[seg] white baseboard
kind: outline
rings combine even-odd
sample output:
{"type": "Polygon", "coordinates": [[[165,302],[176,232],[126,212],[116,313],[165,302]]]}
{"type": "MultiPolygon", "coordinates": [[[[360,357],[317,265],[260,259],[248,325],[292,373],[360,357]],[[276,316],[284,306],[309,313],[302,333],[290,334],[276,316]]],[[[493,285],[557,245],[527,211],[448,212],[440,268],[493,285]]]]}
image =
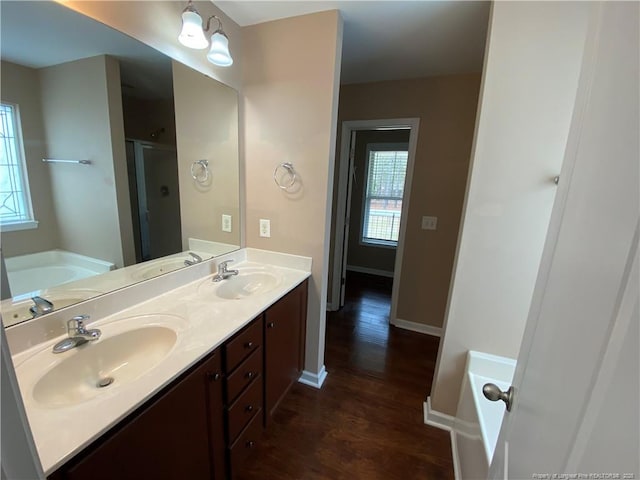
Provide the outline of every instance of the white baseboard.
{"type": "Polygon", "coordinates": [[[304,370],[301,376],[297,381],[301,383],[318,389],[321,389],[324,382],[327,376],[327,374],[324,364],[318,373],[314,373],[304,370]]]}
{"type": "Polygon", "coordinates": [[[447,431],[451,431],[454,427],[455,417],[441,412],[436,411],[431,408],[431,401],[429,396],[423,404],[424,418],[424,423],[447,431]]]}
{"type": "Polygon", "coordinates": [[[330,312],[339,310],[338,303],[339,302],[327,302],[326,309],[326,310],[330,312]]]}
{"type": "Polygon", "coordinates": [[[450,437],[452,452],[452,458],[454,470],[454,476],[455,480],[461,480],[460,473],[460,463],[457,445],[456,437],[456,433],[453,429],[448,433],[450,433],[450,437]]]}
{"type": "Polygon", "coordinates": [[[438,327],[400,319],[396,319],[389,322],[393,325],[400,328],[421,333],[437,337],[441,337],[442,333],[442,329],[438,327]]]}
{"type": "Polygon", "coordinates": [[[362,273],[380,276],[392,278],[394,277],[394,271],[388,271],[370,268],[351,265],[346,266],[347,271],[353,271],[358,273],[362,273]]]}
{"type": "Polygon", "coordinates": [[[460,480],[460,466],[457,446],[455,426],[456,417],[436,411],[431,408],[431,401],[429,396],[423,404],[424,420],[425,424],[441,429],[449,432],[452,451],[452,458],[454,469],[454,476],[456,480],[460,480]]]}

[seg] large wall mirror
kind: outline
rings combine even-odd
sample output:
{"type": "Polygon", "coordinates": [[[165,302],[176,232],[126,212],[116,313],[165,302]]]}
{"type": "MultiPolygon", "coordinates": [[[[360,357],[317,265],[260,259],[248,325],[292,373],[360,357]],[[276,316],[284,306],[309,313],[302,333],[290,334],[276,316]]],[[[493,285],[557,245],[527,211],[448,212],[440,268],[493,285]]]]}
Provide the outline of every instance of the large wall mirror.
{"type": "Polygon", "coordinates": [[[5,327],[114,290],[237,249],[240,245],[238,130],[238,92],[171,59],[125,35],[53,1],[1,1],[1,72],[0,233],[2,261],[2,317],[5,327]]]}

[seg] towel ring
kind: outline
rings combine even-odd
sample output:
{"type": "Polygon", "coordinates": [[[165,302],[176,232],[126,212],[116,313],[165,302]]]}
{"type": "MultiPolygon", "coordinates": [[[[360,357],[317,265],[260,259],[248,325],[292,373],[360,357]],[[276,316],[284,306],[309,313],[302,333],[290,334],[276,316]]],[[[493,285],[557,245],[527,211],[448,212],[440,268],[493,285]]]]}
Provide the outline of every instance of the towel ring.
{"type": "Polygon", "coordinates": [[[208,160],[204,159],[202,160],[198,160],[193,162],[191,166],[191,175],[194,180],[199,183],[203,184],[207,182],[210,176],[209,164],[208,160]]]}
{"type": "Polygon", "coordinates": [[[297,175],[293,166],[290,162],[283,162],[276,167],[273,175],[274,181],[279,188],[286,190],[293,186],[296,183],[297,175]],[[279,180],[278,173],[279,169],[283,169],[287,171],[279,180]],[[288,183],[285,183],[281,181],[288,175],[290,179],[288,183]]]}

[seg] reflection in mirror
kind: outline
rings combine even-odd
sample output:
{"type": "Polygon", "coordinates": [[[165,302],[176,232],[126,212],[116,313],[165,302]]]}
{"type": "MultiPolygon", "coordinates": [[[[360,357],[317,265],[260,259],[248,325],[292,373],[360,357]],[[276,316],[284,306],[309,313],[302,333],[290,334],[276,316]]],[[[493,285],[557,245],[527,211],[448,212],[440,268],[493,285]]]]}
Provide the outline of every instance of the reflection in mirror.
{"type": "Polygon", "coordinates": [[[237,92],[168,58],[142,43],[52,1],[23,2],[2,0],[1,4],[1,76],[0,227],[2,279],[2,321],[8,326],[238,248],[240,246],[237,92]],[[207,180],[195,166],[207,165],[207,180]]]}

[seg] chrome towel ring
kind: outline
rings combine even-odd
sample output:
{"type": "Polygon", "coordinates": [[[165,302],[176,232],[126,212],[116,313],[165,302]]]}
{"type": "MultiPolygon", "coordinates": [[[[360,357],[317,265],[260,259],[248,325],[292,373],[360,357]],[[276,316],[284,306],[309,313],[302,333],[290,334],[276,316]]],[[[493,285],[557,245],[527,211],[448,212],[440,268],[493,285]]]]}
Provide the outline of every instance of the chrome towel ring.
{"type": "Polygon", "coordinates": [[[276,166],[273,175],[274,181],[278,187],[284,190],[287,190],[292,187],[295,183],[297,179],[297,175],[293,166],[291,162],[284,162],[276,166]],[[285,171],[279,174],[279,170],[283,170],[285,171]]]}
{"type": "Polygon", "coordinates": [[[204,184],[209,180],[210,176],[209,164],[208,160],[204,159],[202,160],[198,160],[193,162],[191,166],[191,176],[197,183],[204,184]]]}

